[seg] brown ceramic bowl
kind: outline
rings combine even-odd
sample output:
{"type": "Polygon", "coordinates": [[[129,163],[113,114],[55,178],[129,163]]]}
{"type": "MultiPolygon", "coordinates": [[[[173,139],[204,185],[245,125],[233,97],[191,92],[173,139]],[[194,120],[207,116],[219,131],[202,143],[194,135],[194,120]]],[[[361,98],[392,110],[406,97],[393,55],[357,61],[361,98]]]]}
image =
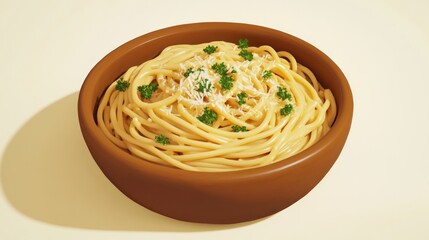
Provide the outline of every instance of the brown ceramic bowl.
{"type": "Polygon", "coordinates": [[[198,23],[175,26],[152,32],[136,38],[115,49],[101,60],[91,71],[84,82],[79,94],[78,109],[80,125],[86,143],[93,157],[105,175],[117,188],[134,201],[149,209],[169,217],[186,221],[208,223],[235,223],[253,220],[271,215],[288,207],[304,196],[319,183],[337,159],[345,143],[351,125],[353,109],[353,102],[351,90],[345,76],[333,61],[318,49],[306,42],[283,32],[259,26],[235,23],[198,23]],[[187,43],[194,44],[218,40],[236,42],[241,38],[248,38],[252,46],[270,45],[277,50],[285,50],[291,52],[298,61],[312,70],[324,87],[331,89],[336,99],[338,111],[334,126],[321,140],[307,150],[285,160],[263,167],[239,171],[215,173],[185,171],[155,164],[140,159],[120,149],[108,140],[98,128],[94,115],[98,101],[107,87],[131,66],[138,65],[158,55],[162,49],[170,45],[187,43]]]}

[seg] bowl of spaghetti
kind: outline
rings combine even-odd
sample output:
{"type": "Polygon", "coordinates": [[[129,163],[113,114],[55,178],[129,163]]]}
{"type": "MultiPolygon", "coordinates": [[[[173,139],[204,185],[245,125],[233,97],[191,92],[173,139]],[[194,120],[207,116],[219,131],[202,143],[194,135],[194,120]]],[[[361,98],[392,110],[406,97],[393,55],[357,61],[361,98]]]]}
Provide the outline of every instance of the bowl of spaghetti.
{"type": "Polygon", "coordinates": [[[225,224],[256,220],[283,210],[303,197],[320,182],[338,158],[345,143],[350,129],[353,111],[353,98],[347,79],[335,63],[327,56],[309,43],[291,35],[277,30],[255,25],[236,23],[212,22],[180,25],[155,31],[136,38],[116,48],[95,65],[81,87],[78,103],[78,113],[81,130],[89,151],[104,174],[118,189],[135,202],[162,215],[181,220],[193,222],[225,224]]]}

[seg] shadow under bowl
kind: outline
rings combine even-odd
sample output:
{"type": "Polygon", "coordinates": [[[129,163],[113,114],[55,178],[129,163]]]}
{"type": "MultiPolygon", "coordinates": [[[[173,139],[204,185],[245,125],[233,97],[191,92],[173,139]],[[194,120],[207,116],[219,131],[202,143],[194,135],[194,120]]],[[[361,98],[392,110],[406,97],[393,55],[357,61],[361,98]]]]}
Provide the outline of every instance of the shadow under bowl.
{"type": "Polygon", "coordinates": [[[128,197],[145,207],[163,215],[176,219],[193,222],[225,224],[249,221],[269,216],[286,208],[302,198],[321,181],[337,159],[344,145],[350,129],[353,112],[353,100],[351,90],[345,76],[334,62],[327,56],[309,43],[286,33],[265,27],[247,24],[218,22],[179,25],[152,32],[136,38],[122,45],[105,56],[90,72],[84,82],[79,94],[78,109],[80,127],[86,143],[93,157],[107,178],[128,197]],[[115,146],[100,130],[94,117],[98,102],[106,88],[131,66],[135,66],[155,57],[167,46],[178,44],[196,44],[218,40],[236,42],[241,38],[247,38],[252,46],[269,45],[278,51],[284,50],[294,55],[298,62],[311,69],[323,86],[331,90],[337,102],[337,114],[336,119],[330,131],[314,145],[296,155],[282,161],[262,167],[239,171],[214,173],[208,172],[194,172],[166,167],[145,161],[115,146]]]}

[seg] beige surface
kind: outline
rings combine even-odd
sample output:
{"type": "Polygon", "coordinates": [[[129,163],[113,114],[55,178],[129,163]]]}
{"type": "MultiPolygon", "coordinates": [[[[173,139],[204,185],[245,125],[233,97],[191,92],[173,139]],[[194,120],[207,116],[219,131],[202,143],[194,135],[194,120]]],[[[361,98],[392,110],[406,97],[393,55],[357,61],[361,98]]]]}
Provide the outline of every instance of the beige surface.
{"type": "Polygon", "coordinates": [[[0,110],[1,114],[0,135],[0,239],[270,239],[429,239],[427,220],[429,216],[429,164],[427,137],[429,133],[429,100],[427,92],[429,81],[426,72],[429,67],[429,20],[425,15],[429,5],[427,1],[284,1],[265,0],[261,1],[112,1],[9,1],[0,1],[0,73],[1,79],[0,110]],[[210,225],[181,222],[164,217],[143,208],[129,200],[110,184],[97,167],[88,152],[81,136],[77,120],[76,106],[77,94],[85,76],[101,57],[124,42],[145,33],[168,26],[199,21],[231,21],[258,24],[288,32],[311,43],[329,55],[343,70],[351,85],[355,100],[355,115],[348,141],[338,161],[320,184],[304,198],[289,208],[273,216],[254,222],[235,225],[210,225]]]}

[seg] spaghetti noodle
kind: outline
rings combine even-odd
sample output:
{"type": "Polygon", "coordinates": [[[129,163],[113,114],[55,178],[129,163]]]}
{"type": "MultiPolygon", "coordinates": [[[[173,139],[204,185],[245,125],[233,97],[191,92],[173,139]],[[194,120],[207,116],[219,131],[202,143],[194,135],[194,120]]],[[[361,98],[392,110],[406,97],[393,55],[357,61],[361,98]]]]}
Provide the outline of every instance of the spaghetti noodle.
{"type": "Polygon", "coordinates": [[[310,147],[328,132],[336,116],[336,107],[334,97],[329,89],[324,89],[310,70],[298,63],[290,53],[283,51],[276,52],[271,46],[247,47],[247,40],[241,40],[239,45],[222,41],[217,41],[195,45],[178,45],[167,47],[156,57],[138,66],[131,67],[116,81],[109,86],[99,104],[97,115],[98,124],[103,133],[116,145],[147,161],[191,171],[231,171],[259,167],[286,159],[310,147]]]}

